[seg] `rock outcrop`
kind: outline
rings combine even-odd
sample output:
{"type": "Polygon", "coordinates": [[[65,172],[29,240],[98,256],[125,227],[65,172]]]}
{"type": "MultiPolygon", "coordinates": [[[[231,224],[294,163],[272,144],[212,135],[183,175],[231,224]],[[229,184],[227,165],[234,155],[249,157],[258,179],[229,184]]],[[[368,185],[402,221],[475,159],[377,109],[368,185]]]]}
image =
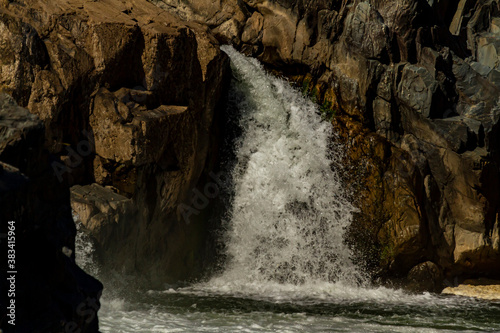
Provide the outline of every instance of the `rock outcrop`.
{"type": "MultiPolygon", "coordinates": [[[[51,157],[44,147],[45,133],[43,123],[26,109],[18,106],[11,96],[0,92],[0,219],[2,223],[2,235],[7,236],[8,226],[14,227],[14,233],[11,238],[15,240],[13,262],[2,260],[2,292],[1,304],[3,309],[11,305],[10,300],[15,300],[13,317],[2,315],[0,322],[3,332],[67,332],[71,331],[96,332],[98,328],[97,315],[102,284],[79,268],[75,262],[75,239],[76,231],[71,213],[69,189],[58,181],[51,167],[51,157]],[[10,271],[18,271],[14,275],[14,285],[8,282],[5,273],[10,271]],[[12,294],[7,298],[7,290],[13,290],[12,294]],[[15,325],[9,323],[13,318],[15,325]]],[[[0,242],[7,258],[7,237],[1,237],[0,242]]]]}
{"type": "Polygon", "coordinates": [[[332,120],[350,155],[348,179],[356,193],[361,211],[352,227],[352,239],[362,247],[370,267],[381,267],[380,275],[403,277],[415,266],[428,262],[436,264],[446,279],[461,276],[498,276],[500,270],[499,199],[500,177],[499,133],[500,97],[500,5],[497,0],[441,1],[401,0],[396,1],[374,0],[329,1],[309,0],[182,1],[172,0],[153,0],[157,5],[174,10],[184,17],[208,23],[219,39],[231,43],[302,84],[304,91],[321,104],[321,108],[332,120]]]}
{"type": "Polygon", "coordinates": [[[186,221],[181,207],[190,207],[194,188],[214,164],[217,144],[218,104],[222,97],[229,73],[228,58],[219,50],[217,41],[205,25],[184,22],[144,0],[50,1],[24,0],[4,3],[0,11],[1,67],[0,82],[2,89],[43,121],[45,128],[45,146],[53,156],[52,173],[66,186],[73,186],[73,204],[84,224],[98,241],[101,263],[108,269],[134,273],[157,285],[188,279],[201,273],[208,225],[202,221],[200,210],[186,221]]]}
{"type": "Polygon", "coordinates": [[[461,296],[472,297],[480,299],[493,300],[497,301],[500,300],[500,281],[487,279],[481,278],[483,279],[467,280],[455,287],[447,287],[441,292],[444,294],[461,296]]]}

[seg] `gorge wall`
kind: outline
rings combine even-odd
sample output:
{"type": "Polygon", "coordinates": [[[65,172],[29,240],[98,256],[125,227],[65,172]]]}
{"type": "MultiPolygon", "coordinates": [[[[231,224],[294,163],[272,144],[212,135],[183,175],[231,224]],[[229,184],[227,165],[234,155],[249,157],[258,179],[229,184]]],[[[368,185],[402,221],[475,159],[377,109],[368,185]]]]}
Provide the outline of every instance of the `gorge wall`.
{"type": "Polygon", "coordinates": [[[202,219],[203,211],[187,216],[178,207],[190,207],[194,188],[208,174],[217,159],[219,108],[228,79],[229,67],[227,56],[219,50],[217,41],[206,26],[195,23],[187,23],[145,1],[104,0],[100,1],[3,1],[0,7],[0,85],[1,89],[0,158],[2,162],[2,221],[15,220],[21,237],[18,244],[19,258],[30,271],[20,283],[26,291],[20,298],[27,301],[34,297],[42,301],[22,305],[29,313],[21,314],[23,322],[33,326],[25,331],[97,330],[96,312],[102,285],[79,269],[75,263],[75,227],[71,213],[72,207],[85,228],[95,239],[99,260],[104,267],[123,273],[133,272],[154,286],[185,280],[199,275],[203,267],[208,226],[202,219]],[[92,299],[94,317],[82,316],[81,303],[92,299]]]}
{"type": "Polygon", "coordinates": [[[500,115],[500,3],[494,0],[449,0],[349,1],[286,0],[202,1],[151,0],[155,5],[172,11],[182,18],[207,23],[220,40],[231,43],[302,85],[304,92],[320,103],[322,112],[331,119],[346,147],[348,173],[346,181],[350,183],[360,209],[351,231],[351,240],[364,251],[362,260],[380,276],[408,277],[410,281],[420,281],[416,288],[440,290],[443,278],[472,276],[498,276],[500,269],[500,230],[499,226],[500,198],[498,119],[500,115]]]}
{"type": "MultiPolygon", "coordinates": [[[[51,1],[19,0],[2,2],[0,9],[0,81],[2,106],[0,159],[2,163],[2,207],[9,207],[2,219],[14,219],[27,230],[27,238],[51,253],[40,252],[52,265],[44,279],[56,273],[75,294],[74,300],[98,299],[101,286],[74,265],[74,225],[71,220],[69,192],[71,186],[71,206],[95,241],[100,262],[111,270],[139,275],[155,286],[198,277],[204,266],[209,225],[204,221],[208,211],[201,209],[189,215],[189,208],[197,207],[196,194],[209,180],[208,172],[216,165],[223,96],[229,73],[228,59],[218,48],[220,42],[231,43],[297,83],[305,93],[320,104],[325,117],[331,120],[346,149],[346,180],[360,209],[352,226],[349,241],[361,251],[359,260],[381,278],[400,277],[416,282],[415,289],[440,290],[444,278],[484,276],[500,278],[499,190],[500,5],[498,0],[400,0],[396,1],[230,0],[214,1],[146,0],[51,1]]],[[[83,321],[70,305],[67,311],[52,311],[69,323],[83,321]]],[[[57,284],[40,279],[49,298],[61,291],[57,284]]],[[[33,253],[26,253],[27,262],[45,262],[33,253]]],[[[79,326],[92,332],[94,322],[79,326]]]]}

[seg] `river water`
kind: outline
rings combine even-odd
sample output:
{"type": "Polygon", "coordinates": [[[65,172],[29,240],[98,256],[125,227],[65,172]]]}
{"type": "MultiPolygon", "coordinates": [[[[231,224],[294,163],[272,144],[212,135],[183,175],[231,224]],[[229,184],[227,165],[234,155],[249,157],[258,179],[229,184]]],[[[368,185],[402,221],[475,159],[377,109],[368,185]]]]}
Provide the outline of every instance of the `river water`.
{"type": "Polygon", "coordinates": [[[227,45],[223,49],[230,57],[234,78],[231,85],[229,110],[234,109],[235,123],[242,133],[234,143],[234,162],[230,171],[233,186],[224,238],[225,252],[224,270],[206,281],[186,287],[151,290],[129,286],[118,288],[116,281],[125,286],[124,277],[100,277],[98,269],[91,260],[92,245],[80,235],[77,241],[79,264],[102,280],[105,286],[99,318],[101,332],[353,332],[500,332],[500,303],[457,297],[428,294],[410,295],[402,291],[370,286],[367,278],[351,260],[351,251],[343,239],[355,209],[349,201],[335,166],[339,165],[340,153],[332,142],[332,130],[329,122],[323,121],[317,106],[283,80],[267,74],[257,60],[243,56],[227,45]]]}

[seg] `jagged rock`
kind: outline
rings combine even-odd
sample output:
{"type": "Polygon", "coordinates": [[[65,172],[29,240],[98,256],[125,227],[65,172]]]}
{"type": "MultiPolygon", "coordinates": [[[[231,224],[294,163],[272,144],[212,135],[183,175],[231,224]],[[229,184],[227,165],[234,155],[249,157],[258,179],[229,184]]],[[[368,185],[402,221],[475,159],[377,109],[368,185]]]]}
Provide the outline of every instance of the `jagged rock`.
{"type": "MultiPolygon", "coordinates": [[[[3,272],[16,270],[16,331],[25,332],[56,332],[72,330],[79,330],[83,332],[94,332],[98,330],[97,315],[102,284],[81,270],[75,263],[75,241],[76,229],[72,219],[68,190],[57,178],[51,166],[51,158],[43,146],[44,138],[44,124],[34,115],[17,105],[12,97],[0,92],[0,216],[3,228],[2,232],[7,232],[7,221],[15,221],[15,268],[7,268],[7,260],[3,260],[1,266],[3,272]]],[[[5,277],[2,282],[2,290],[9,290],[5,277]]],[[[11,329],[4,318],[1,329],[11,329]]],[[[6,306],[7,298],[1,298],[2,306],[6,306]]],[[[2,238],[0,242],[5,242],[7,238],[2,238]]]]}
{"type": "Polygon", "coordinates": [[[431,111],[435,111],[433,104],[433,99],[435,97],[438,86],[437,82],[429,72],[424,68],[411,65],[406,65],[403,69],[400,83],[398,87],[398,98],[410,108],[420,113],[425,117],[432,117],[431,111]]]}
{"type": "Polygon", "coordinates": [[[238,35],[242,33],[240,30],[247,17],[248,12],[244,5],[238,1],[228,0],[217,1],[211,0],[194,1],[172,0],[150,0],[150,2],[165,10],[178,16],[183,20],[188,21],[200,22],[208,25],[216,29],[221,26],[233,25],[234,23],[238,28],[238,35]],[[232,21],[231,24],[227,22],[232,21]]]}
{"type": "MultiPolygon", "coordinates": [[[[148,110],[145,106],[146,100],[138,104],[128,96],[133,95],[136,91],[123,88],[113,94],[105,88],[101,88],[96,94],[92,112],[89,120],[94,134],[95,152],[101,158],[114,161],[121,164],[128,164],[139,166],[154,162],[160,162],[165,154],[172,154],[172,152],[165,152],[169,145],[173,145],[175,141],[171,134],[176,132],[176,127],[189,127],[189,119],[185,116],[189,114],[187,106],[172,106],[162,105],[156,108],[148,110]],[[126,94],[119,99],[118,93],[126,94]]],[[[162,165],[163,168],[178,168],[178,165],[169,165],[168,161],[163,161],[167,165],[162,165]]],[[[175,156],[165,156],[174,160],[175,156]]]]}
{"type": "Polygon", "coordinates": [[[218,38],[223,40],[230,44],[235,44],[237,45],[241,43],[239,38],[240,26],[240,22],[233,18],[231,18],[213,30],[213,32],[218,38]]]}
{"type": "Polygon", "coordinates": [[[294,13],[272,2],[262,2],[257,5],[258,10],[263,15],[262,43],[267,51],[263,52],[268,58],[265,59],[269,62],[283,60],[288,62],[292,57],[296,29],[298,21],[294,13]]]}
{"type": "Polygon", "coordinates": [[[84,186],[76,185],[71,188],[71,203],[73,211],[78,215],[79,221],[83,223],[85,227],[97,237],[102,238],[102,243],[106,241],[110,235],[102,230],[110,223],[117,223],[122,218],[126,218],[133,222],[136,209],[133,205],[132,200],[118,194],[109,188],[105,188],[97,184],[92,184],[84,186]]]}
{"type": "Polygon", "coordinates": [[[455,35],[459,35],[464,27],[463,23],[464,19],[464,17],[467,13],[467,9],[470,9],[470,4],[474,1],[468,0],[461,0],[458,4],[457,8],[452,21],[449,27],[450,32],[455,35]]]}
{"type": "MultiPolygon", "coordinates": [[[[44,137],[44,128],[38,117],[32,114],[27,110],[18,106],[12,97],[4,93],[0,93],[0,107],[2,112],[0,120],[0,146],[2,161],[16,166],[28,174],[36,174],[40,172],[40,167],[38,164],[42,158],[46,158],[46,156],[42,156],[43,142],[38,142],[37,140],[44,137]]],[[[45,171],[46,167],[41,170],[45,171]]]]}
{"type": "MultiPolygon", "coordinates": [[[[101,202],[91,224],[104,225],[103,229],[89,227],[108,269],[131,270],[153,283],[174,282],[192,277],[201,272],[206,225],[196,215],[189,227],[178,212],[179,205],[189,201],[194,187],[213,163],[217,145],[217,107],[228,81],[229,65],[227,56],[219,50],[217,41],[206,26],[192,22],[188,23],[144,0],[109,0],[78,3],[72,0],[59,0],[49,3],[38,1],[7,3],[2,10],[3,29],[0,34],[6,45],[15,43],[16,47],[5,51],[3,83],[14,96],[24,96],[20,101],[44,121],[46,129],[46,147],[63,161],[54,161],[59,179],[69,185],[99,183],[85,188],[92,203],[101,202]],[[101,187],[112,186],[135,211],[129,214],[108,202],[101,187]],[[104,224],[108,213],[116,218],[122,214],[136,216],[124,229],[118,224],[104,224]],[[107,260],[104,249],[119,249],[119,244],[128,242],[136,245],[120,248],[120,260],[107,260]],[[109,211],[103,207],[109,204],[109,211]]],[[[231,20],[211,4],[199,4],[193,8],[193,15],[212,15],[218,26],[231,20]]],[[[228,9],[238,10],[239,6],[228,5],[228,9]]]]}
{"type": "Polygon", "coordinates": [[[254,12],[250,18],[246,22],[242,35],[241,39],[243,43],[250,43],[257,44],[259,36],[261,36],[262,31],[263,27],[263,23],[264,17],[258,12],[254,12]]]}
{"type": "Polygon", "coordinates": [[[133,200],[116,193],[110,187],[103,187],[94,183],[94,184],[82,186],[76,185],[71,188],[71,206],[78,219],[95,240],[96,247],[96,252],[105,269],[109,265],[120,267],[127,265],[128,257],[131,254],[127,248],[132,245],[129,240],[121,238],[130,233],[137,218],[137,208],[134,204],[133,200]],[[128,247],[123,245],[128,243],[128,247]]]}
{"type": "Polygon", "coordinates": [[[379,12],[368,2],[360,2],[356,7],[353,12],[347,15],[345,23],[345,30],[343,35],[345,39],[345,48],[360,54],[369,59],[379,59],[387,55],[388,41],[387,28],[384,23],[383,19],[379,12]]]}
{"type": "Polygon", "coordinates": [[[477,61],[481,64],[487,67],[494,69],[498,69],[500,65],[500,54],[499,56],[500,48],[500,43],[496,37],[496,34],[492,34],[494,35],[490,37],[482,37],[478,38],[477,43],[478,50],[477,51],[477,61]]]}
{"type": "Polygon", "coordinates": [[[31,92],[31,86],[37,71],[42,70],[49,65],[47,52],[41,39],[34,28],[28,24],[17,19],[2,11],[0,15],[0,46],[1,44],[0,55],[1,63],[0,70],[1,76],[0,83],[3,91],[12,94],[21,106],[26,106],[31,92]]]}
{"type": "MultiPolygon", "coordinates": [[[[404,276],[417,264],[434,261],[448,278],[464,274],[499,275],[498,225],[500,180],[498,75],[499,4],[497,0],[460,2],[404,0],[338,1],[293,0],[267,1],[202,1],[156,0],[151,1],[183,18],[207,24],[221,41],[230,41],[275,68],[310,79],[306,85],[316,90],[315,99],[336,109],[334,123],[348,148],[350,185],[358,187],[361,211],[351,229],[370,245],[378,246],[378,264],[390,274],[404,276]]],[[[2,86],[46,123],[46,145],[65,160],[69,184],[98,182],[102,186],[113,186],[125,200],[131,200],[137,208],[137,218],[131,229],[116,232],[122,240],[136,244],[129,259],[112,268],[147,272],[153,282],[175,281],[194,274],[201,257],[200,248],[205,230],[201,223],[184,224],[178,206],[189,201],[190,191],[210,166],[215,112],[225,80],[227,61],[206,26],[183,22],[145,2],[109,0],[81,3],[60,0],[50,3],[18,1],[4,6],[1,18],[2,86]],[[84,141],[92,143],[92,154],[78,158],[68,148],[84,141]],[[139,262],[132,258],[148,258],[139,262]]]]}
{"type": "MultiPolygon", "coordinates": [[[[319,102],[335,111],[334,125],[347,147],[349,182],[357,190],[361,212],[350,229],[363,241],[379,237],[379,253],[383,254],[380,264],[389,273],[405,277],[412,267],[426,261],[433,261],[448,278],[464,274],[480,274],[498,276],[500,261],[494,239],[498,239],[498,231],[494,227],[500,213],[499,180],[500,151],[498,135],[500,74],[498,70],[500,6],[498,0],[424,1],[413,0],[325,1],[302,0],[272,1],[245,1],[252,13],[243,11],[244,19],[238,18],[241,29],[238,36],[242,41],[241,49],[298,80],[319,102]],[[389,149],[374,149],[388,145],[389,149]]],[[[210,17],[201,15],[196,19],[209,21],[210,17]]]]}
{"type": "Polygon", "coordinates": [[[379,97],[377,97],[373,102],[373,115],[375,124],[375,128],[378,134],[386,137],[390,136],[390,133],[392,121],[392,112],[391,114],[392,108],[391,103],[384,99],[379,97]]]}

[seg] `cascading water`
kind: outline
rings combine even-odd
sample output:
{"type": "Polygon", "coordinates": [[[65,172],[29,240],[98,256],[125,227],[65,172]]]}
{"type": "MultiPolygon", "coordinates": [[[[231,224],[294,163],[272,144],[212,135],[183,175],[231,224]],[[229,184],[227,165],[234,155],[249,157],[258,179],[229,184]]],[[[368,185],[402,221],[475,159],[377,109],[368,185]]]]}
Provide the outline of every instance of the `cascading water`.
{"type": "MultiPolygon", "coordinates": [[[[231,173],[233,186],[225,240],[227,258],[223,272],[206,282],[184,288],[150,291],[129,287],[123,299],[115,295],[116,282],[107,284],[102,276],[105,287],[102,310],[99,315],[101,332],[389,332],[455,332],[500,331],[500,304],[466,299],[428,295],[409,295],[397,290],[367,287],[365,278],[352,262],[350,250],[343,240],[354,209],[347,198],[338,174],[332,167],[339,157],[331,143],[331,125],[322,121],[316,106],[282,80],[267,74],[256,60],[243,56],[227,45],[224,49],[231,59],[234,75],[229,106],[233,110],[242,134],[234,144],[235,159],[231,173]]],[[[89,261],[79,261],[86,268],[91,268],[89,261]]]]}
{"type": "Polygon", "coordinates": [[[244,131],[236,147],[236,164],[232,172],[234,191],[227,241],[229,260],[224,277],[234,282],[270,280],[282,283],[302,284],[317,281],[362,281],[362,276],[352,263],[350,250],[344,243],[344,234],[351,221],[354,208],[347,199],[338,175],[332,168],[332,160],[338,158],[330,144],[332,135],[330,123],[322,121],[316,105],[296,91],[285,81],[269,75],[264,71],[258,61],[241,55],[231,47],[226,46],[222,49],[231,57],[235,79],[231,92],[233,106],[239,109],[239,126],[244,131]]]}

